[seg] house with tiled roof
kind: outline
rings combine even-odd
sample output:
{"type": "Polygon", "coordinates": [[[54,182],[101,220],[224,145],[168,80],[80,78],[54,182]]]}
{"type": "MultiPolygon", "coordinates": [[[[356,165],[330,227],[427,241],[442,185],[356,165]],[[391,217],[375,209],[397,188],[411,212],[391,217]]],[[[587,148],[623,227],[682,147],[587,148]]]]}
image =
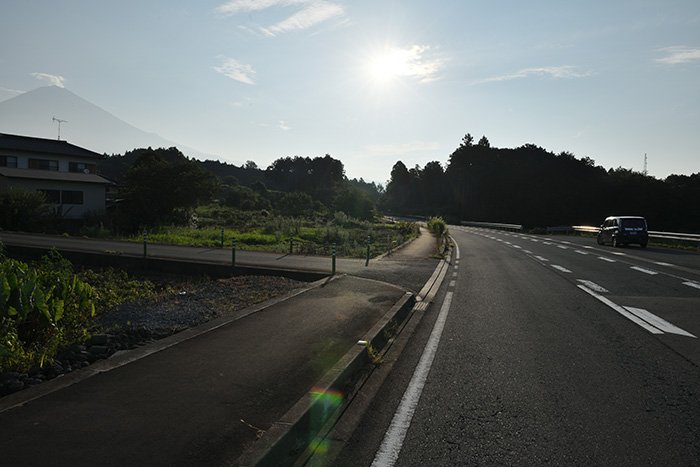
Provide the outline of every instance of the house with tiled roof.
{"type": "Polygon", "coordinates": [[[65,219],[81,219],[89,212],[99,212],[105,209],[107,193],[113,182],[97,174],[97,161],[103,156],[99,154],[64,141],[0,133],[0,192],[15,190],[38,191],[44,193],[48,204],[57,209],[65,219]]]}

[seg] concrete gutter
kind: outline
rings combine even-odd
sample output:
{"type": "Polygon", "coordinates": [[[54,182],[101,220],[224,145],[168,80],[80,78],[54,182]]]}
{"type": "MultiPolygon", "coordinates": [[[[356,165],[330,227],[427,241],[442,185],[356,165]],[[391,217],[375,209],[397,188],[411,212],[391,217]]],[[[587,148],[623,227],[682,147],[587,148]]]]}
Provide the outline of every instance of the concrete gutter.
{"type": "Polygon", "coordinates": [[[378,323],[369,331],[366,340],[375,355],[370,356],[366,345],[359,345],[347,352],[330,371],[325,374],[307,394],[303,397],[279,420],[242,456],[238,460],[238,466],[276,466],[303,465],[315,454],[327,452],[330,442],[326,438],[371,374],[383,355],[388,351],[395,336],[400,333],[402,328],[415,311],[424,311],[435,296],[445,276],[450,263],[450,255],[441,261],[417,297],[409,292],[399,299],[378,323]]]}

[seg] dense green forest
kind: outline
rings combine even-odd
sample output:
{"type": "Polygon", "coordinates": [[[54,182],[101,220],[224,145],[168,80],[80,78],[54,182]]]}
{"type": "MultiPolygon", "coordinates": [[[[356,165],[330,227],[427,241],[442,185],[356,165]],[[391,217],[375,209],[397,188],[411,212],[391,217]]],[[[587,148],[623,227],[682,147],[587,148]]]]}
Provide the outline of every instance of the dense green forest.
{"type": "Polygon", "coordinates": [[[700,231],[700,172],[692,175],[672,175],[663,180],[624,168],[606,170],[587,157],[579,159],[567,152],[555,154],[530,143],[514,149],[491,147],[487,138],[483,137],[476,143],[471,135],[467,134],[458,148],[451,154],[445,167],[435,161],[409,169],[400,161],[393,166],[391,177],[379,205],[386,212],[421,215],[439,214],[453,222],[464,220],[491,222],[519,223],[528,228],[562,225],[598,225],[609,215],[645,215],[652,230],[700,231]]]}

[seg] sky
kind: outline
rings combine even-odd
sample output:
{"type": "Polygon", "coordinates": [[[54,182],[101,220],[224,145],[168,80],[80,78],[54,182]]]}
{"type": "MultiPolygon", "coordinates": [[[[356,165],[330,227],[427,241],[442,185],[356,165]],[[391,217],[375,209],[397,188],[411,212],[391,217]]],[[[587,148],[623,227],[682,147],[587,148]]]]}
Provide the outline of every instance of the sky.
{"type": "Polygon", "coordinates": [[[3,0],[0,17],[0,101],[45,85],[60,85],[137,127],[230,162],[255,161],[261,168],[283,156],[332,156],[344,162],[347,176],[385,183],[397,159],[410,167],[436,160],[445,164],[466,133],[486,137],[494,147],[517,147],[530,142],[556,153],[568,151],[579,157],[590,157],[605,168],[625,167],[642,172],[647,153],[649,174],[657,177],[700,172],[700,0],[479,1],[461,0],[250,0],[186,1],[122,0],[118,2],[83,0],[3,0]]]}

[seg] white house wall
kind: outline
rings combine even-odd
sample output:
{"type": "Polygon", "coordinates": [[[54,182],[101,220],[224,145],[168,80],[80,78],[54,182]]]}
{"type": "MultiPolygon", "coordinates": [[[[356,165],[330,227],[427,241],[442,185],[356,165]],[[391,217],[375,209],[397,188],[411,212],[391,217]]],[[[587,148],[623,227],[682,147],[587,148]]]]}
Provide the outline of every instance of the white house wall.
{"type": "Polygon", "coordinates": [[[15,189],[27,191],[48,190],[60,190],[83,191],[83,205],[63,205],[62,212],[65,218],[70,219],[76,219],[81,218],[87,213],[93,211],[103,211],[105,208],[105,196],[106,190],[105,185],[90,183],[68,182],[44,180],[20,179],[5,179],[2,183],[2,190],[11,190],[15,189]]]}

